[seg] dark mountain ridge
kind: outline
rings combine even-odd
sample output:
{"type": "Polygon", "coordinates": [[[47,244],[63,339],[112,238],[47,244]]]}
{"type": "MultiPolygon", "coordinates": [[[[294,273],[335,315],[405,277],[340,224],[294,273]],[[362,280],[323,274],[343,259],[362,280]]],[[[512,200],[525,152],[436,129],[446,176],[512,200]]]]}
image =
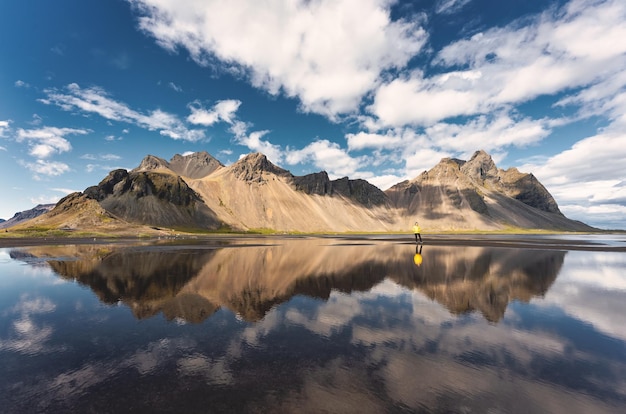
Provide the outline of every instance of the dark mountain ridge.
{"type": "Polygon", "coordinates": [[[159,169],[168,169],[181,176],[196,179],[204,177],[225,166],[223,164],[205,151],[185,155],[175,154],[169,162],[161,158],[151,155],[146,156],[141,162],[139,166],[132,171],[134,172],[147,171],[159,169]]]}
{"type": "Polygon", "coordinates": [[[214,213],[204,203],[201,197],[193,190],[187,184],[180,176],[149,171],[128,171],[121,169],[113,171],[96,186],[89,187],[83,192],[87,198],[95,200],[107,211],[125,220],[152,226],[193,227],[214,228],[220,227],[221,223],[214,213]]]}

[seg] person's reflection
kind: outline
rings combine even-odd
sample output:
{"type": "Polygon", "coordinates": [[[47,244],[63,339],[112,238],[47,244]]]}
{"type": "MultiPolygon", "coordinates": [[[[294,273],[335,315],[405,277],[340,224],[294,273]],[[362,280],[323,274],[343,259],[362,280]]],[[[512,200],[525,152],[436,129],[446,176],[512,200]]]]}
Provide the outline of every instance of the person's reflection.
{"type": "Polygon", "coordinates": [[[422,251],[423,245],[419,245],[418,247],[416,244],[416,247],[415,254],[413,258],[414,264],[418,266],[419,267],[422,263],[423,262],[422,251]]]}

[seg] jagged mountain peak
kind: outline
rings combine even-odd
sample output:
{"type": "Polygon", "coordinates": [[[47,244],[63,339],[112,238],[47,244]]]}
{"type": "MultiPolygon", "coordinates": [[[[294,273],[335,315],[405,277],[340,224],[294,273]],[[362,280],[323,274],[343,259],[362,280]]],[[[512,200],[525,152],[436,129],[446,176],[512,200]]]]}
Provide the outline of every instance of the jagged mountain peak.
{"type": "Polygon", "coordinates": [[[277,166],[267,159],[265,155],[257,152],[246,155],[238,161],[230,166],[231,171],[240,179],[246,181],[262,182],[266,180],[263,177],[263,173],[269,173],[280,176],[293,177],[290,172],[277,166]]]}
{"type": "Polygon", "coordinates": [[[173,164],[177,162],[186,161],[188,162],[193,161],[198,163],[202,163],[206,164],[211,163],[219,163],[221,166],[221,162],[214,157],[206,151],[201,151],[197,152],[181,154],[176,154],[170,159],[169,163],[173,164]]]}
{"type": "Polygon", "coordinates": [[[453,179],[457,179],[460,175],[461,168],[465,163],[465,161],[454,158],[445,157],[441,159],[440,162],[428,171],[419,175],[410,181],[412,182],[421,181],[428,179],[438,179],[442,180],[453,179]]]}
{"type": "Polygon", "coordinates": [[[169,168],[169,163],[165,160],[159,157],[152,155],[148,155],[143,158],[138,167],[137,167],[131,171],[146,171],[153,170],[161,168],[169,168]]]}
{"type": "Polygon", "coordinates": [[[221,168],[225,167],[221,162],[205,151],[201,151],[183,155],[177,154],[173,156],[169,163],[169,168],[176,173],[182,176],[194,179],[202,178],[221,168]]]}
{"type": "Polygon", "coordinates": [[[216,170],[225,167],[222,163],[205,151],[201,151],[184,155],[175,154],[169,162],[159,157],[152,155],[148,155],[143,159],[138,167],[132,170],[132,172],[150,171],[160,169],[168,169],[178,175],[194,179],[205,177],[216,170]]]}
{"type": "Polygon", "coordinates": [[[499,170],[491,156],[483,150],[479,150],[474,153],[470,159],[462,165],[461,170],[464,174],[470,178],[481,182],[487,179],[493,179],[497,177],[499,173],[499,170]]]}
{"type": "Polygon", "coordinates": [[[236,164],[239,163],[246,164],[257,167],[257,168],[262,169],[274,167],[277,166],[268,160],[267,156],[260,152],[251,153],[246,155],[239,160],[236,164]]]}

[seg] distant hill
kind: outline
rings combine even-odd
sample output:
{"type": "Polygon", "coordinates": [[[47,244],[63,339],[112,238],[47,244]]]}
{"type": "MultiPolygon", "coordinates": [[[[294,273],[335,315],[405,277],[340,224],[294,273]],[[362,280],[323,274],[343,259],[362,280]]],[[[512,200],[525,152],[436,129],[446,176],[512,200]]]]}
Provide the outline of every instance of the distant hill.
{"type": "MultiPolygon", "coordinates": [[[[67,205],[67,200],[61,200],[55,209],[61,208],[67,215],[78,208],[78,203],[96,203],[107,223],[116,222],[148,227],[213,230],[220,228],[239,230],[270,229],[275,231],[336,232],[408,231],[415,220],[427,231],[458,230],[497,230],[510,228],[573,231],[590,231],[595,229],[581,222],[568,219],[560,211],[556,202],[547,190],[532,174],[522,173],[514,168],[503,170],[497,167],[489,154],[478,150],[469,161],[445,158],[430,170],[383,191],[364,180],[344,178],[331,180],[325,171],[298,176],[272,163],[261,153],[249,154],[231,165],[225,166],[206,152],[175,156],[169,161],[149,155],[132,171],[114,170],[97,185],[69,198],[73,204],[67,205]]],[[[83,219],[72,219],[72,228],[97,229],[99,224],[84,215],[83,219]]],[[[56,214],[54,210],[36,221],[42,226],[56,214]]],[[[57,219],[49,225],[66,226],[57,219]]]]}
{"type": "Polygon", "coordinates": [[[6,228],[14,226],[21,223],[39,216],[49,211],[54,208],[55,204],[40,204],[31,209],[15,213],[15,214],[11,219],[7,220],[0,219],[0,228],[6,228]]]}

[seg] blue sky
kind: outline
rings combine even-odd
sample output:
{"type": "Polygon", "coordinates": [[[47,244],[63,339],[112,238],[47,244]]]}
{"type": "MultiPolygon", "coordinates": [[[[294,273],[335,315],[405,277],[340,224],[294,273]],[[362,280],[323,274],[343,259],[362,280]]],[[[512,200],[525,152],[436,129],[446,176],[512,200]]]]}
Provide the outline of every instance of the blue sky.
{"type": "Polygon", "coordinates": [[[11,0],[0,3],[0,217],[7,219],[17,212],[96,184],[113,168],[134,168],[147,153],[170,159],[174,154],[206,150],[227,165],[247,153],[261,151],[275,163],[298,175],[324,170],[332,177],[364,178],[383,189],[433,167],[443,157],[469,158],[476,149],[487,150],[502,169],[513,166],[536,175],[555,197],[562,211],[569,217],[603,228],[626,228],[626,34],[626,3],[622,0],[521,1],[477,0],[240,0],[190,1],[166,0],[39,0],[23,1],[11,0]]]}

